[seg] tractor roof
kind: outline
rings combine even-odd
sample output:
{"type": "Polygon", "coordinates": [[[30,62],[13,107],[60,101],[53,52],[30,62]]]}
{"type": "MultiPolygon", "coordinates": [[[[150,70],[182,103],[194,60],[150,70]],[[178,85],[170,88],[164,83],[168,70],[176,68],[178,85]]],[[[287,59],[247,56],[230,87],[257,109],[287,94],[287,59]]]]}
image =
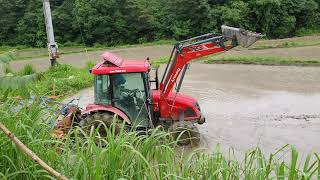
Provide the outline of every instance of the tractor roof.
{"type": "Polygon", "coordinates": [[[94,67],[92,69],[92,74],[108,74],[125,73],[144,72],[148,72],[150,69],[150,64],[148,60],[125,60],[109,52],[106,52],[102,54],[103,61],[99,63],[94,67]]]}

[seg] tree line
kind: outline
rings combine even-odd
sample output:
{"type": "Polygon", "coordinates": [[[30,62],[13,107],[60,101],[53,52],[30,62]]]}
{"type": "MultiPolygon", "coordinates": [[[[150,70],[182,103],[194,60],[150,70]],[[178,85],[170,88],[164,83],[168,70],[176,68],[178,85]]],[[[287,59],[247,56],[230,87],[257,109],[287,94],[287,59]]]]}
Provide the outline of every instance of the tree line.
{"type": "MultiPolygon", "coordinates": [[[[302,32],[310,30],[316,30],[320,28],[320,0],[50,0],[51,6],[53,22],[56,40],[60,44],[70,45],[75,44],[84,44],[88,46],[98,44],[107,45],[111,45],[146,42],[163,39],[174,39],[179,40],[198,35],[214,31],[219,33],[219,29],[222,24],[236,27],[240,27],[265,34],[269,38],[281,38],[290,37],[302,32]]],[[[34,47],[46,47],[46,37],[44,20],[41,0],[0,0],[0,45],[9,45],[11,46],[22,45],[34,47]]]]}

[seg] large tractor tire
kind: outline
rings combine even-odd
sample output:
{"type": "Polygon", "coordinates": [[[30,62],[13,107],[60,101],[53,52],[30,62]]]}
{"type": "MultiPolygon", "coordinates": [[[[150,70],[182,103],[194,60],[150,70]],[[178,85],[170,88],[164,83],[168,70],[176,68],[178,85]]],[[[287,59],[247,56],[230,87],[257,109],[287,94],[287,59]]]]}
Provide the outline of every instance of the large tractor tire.
{"type": "Polygon", "coordinates": [[[79,125],[84,131],[87,135],[91,135],[90,134],[92,127],[95,129],[99,127],[98,132],[101,137],[106,137],[108,133],[107,131],[109,130],[111,132],[115,134],[119,134],[121,130],[123,121],[120,119],[114,120],[114,114],[109,112],[97,112],[95,113],[89,114],[87,117],[80,121],[79,125]]]}
{"type": "Polygon", "coordinates": [[[187,121],[181,121],[173,123],[169,129],[171,132],[174,138],[175,139],[176,139],[178,144],[183,146],[190,145],[190,144],[193,146],[198,146],[200,142],[200,134],[198,129],[194,124],[194,123],[187,121]]]}

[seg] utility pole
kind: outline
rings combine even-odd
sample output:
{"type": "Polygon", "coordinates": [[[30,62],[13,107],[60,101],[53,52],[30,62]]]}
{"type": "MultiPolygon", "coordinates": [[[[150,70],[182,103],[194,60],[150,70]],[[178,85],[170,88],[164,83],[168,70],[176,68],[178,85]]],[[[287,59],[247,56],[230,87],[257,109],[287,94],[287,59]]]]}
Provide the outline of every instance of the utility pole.
{"type": "Polygon", "coordinates": [[[51,63],[51,66],[53,66],[57,65],[57,60],[55,59],[59,58],[58,50],[58,46],[56,42],[55,43],[53,28],[51,14],[50,4],[49,0],[43,0],[43,8],[45,20],[46,27],[47,41],[47,45],[50,59],[51,63]]]}

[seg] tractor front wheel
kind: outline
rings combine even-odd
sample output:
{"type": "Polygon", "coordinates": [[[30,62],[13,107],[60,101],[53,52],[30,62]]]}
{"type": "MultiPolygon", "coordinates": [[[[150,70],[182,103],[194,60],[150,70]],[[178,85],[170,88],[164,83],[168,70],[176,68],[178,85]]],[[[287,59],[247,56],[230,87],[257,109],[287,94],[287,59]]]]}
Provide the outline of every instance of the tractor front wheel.
{"type": "Polygon", "coordinates": [[[84,131],[87,135],[91,135],[90,134],[92,127],[95,129],[99,127],[98,132],[101,137],[106,137],[108,133],[107,131],[110,130],[110,132],[114,132],[114,134],[119,134],[119,133],[121,130],[123,121],[120,119],[114,119],[114,114],[113,114],[109,112],[97,112],[95,113],[94,113],[87,115],[87,117],[80,121],[79,125],[84,131]]]}
{"type": "Polygon", "coordinates": [[[200,134],[198,129],[194,124],[194,123],[187,121],[181,121],[173,123],[169,129],[171,132],[174,138],[175,139],[176,139],[178,144],[183,146],[188,145],[190,144],[195,146],[199,145],[200,141],[200,134]]]}

